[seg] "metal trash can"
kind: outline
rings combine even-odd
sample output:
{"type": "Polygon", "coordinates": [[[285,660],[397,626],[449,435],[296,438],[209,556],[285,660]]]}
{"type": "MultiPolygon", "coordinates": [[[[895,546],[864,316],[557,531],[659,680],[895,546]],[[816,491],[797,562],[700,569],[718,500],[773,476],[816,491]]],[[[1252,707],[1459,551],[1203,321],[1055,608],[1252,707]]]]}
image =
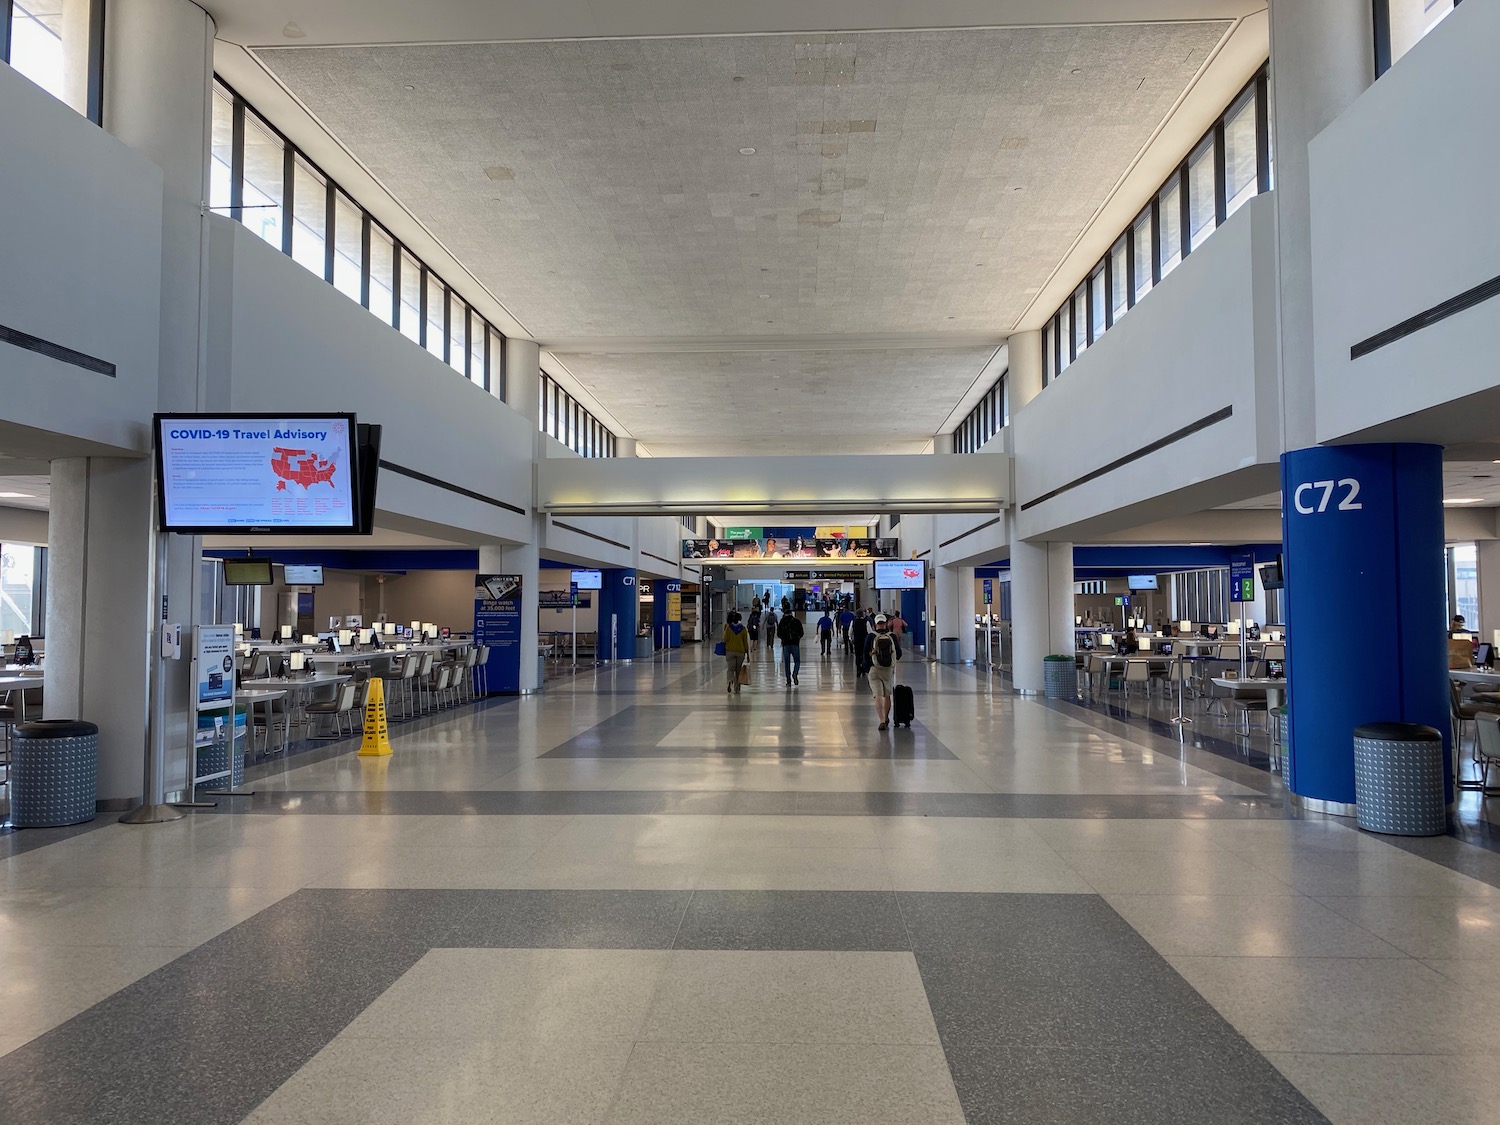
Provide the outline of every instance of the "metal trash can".
{"type": "Polygon", "coordinates": [[[1077,695],[1077,679],[1075,658],[1070,655],[1049,655],[1044,658],[1044,693],[1046,698],[1057,699],[1075,699],[1077,695]]]}
{"type": "Polygon", "coordinates": [[[961,664],[959,641],[958,637],[942,637],[939,641],[939,664],[961,664]]]}
{"type": "Polygon", "coordinates": [[[95,818],[98,764],[98,726],[79,720],[50,719],[22,724],[14,728],[11,775],[12,789],[12,823],[19,828],[57,827],[90,821],[95,818]]]}
{"type": "Polygon", "coordinates": [[[1429,726],[1404,723],[1375,723],[1358,726],[1354,732],[1355,776],[1358,826],[1369,831],[1408,836],[1443,834],[1446,830],[1445,774],[1442,735],[1429,726]]]}

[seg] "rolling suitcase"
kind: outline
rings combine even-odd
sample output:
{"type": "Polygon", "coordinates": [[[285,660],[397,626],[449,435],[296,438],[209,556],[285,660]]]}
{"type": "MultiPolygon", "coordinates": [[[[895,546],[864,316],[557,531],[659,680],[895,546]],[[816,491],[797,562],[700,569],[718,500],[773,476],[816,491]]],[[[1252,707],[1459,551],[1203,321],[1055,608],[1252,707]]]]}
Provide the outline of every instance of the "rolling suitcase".
{"type": "Polygon", "coordinates": [[[897,726],[903,726],[910,728],[915,716],[913,691],[908,685],[898,684],[893,687],[893,709],[892,722],[897,726]]]}

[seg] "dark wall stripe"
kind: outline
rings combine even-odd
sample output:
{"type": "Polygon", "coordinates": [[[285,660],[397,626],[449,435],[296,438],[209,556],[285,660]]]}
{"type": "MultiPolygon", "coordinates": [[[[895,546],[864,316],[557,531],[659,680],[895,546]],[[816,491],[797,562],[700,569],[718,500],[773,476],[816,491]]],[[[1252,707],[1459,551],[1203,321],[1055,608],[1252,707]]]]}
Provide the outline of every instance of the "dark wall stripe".
{"type": "Polygon", "coordinates": [[[515,513],[525,515],[526,509],[441,480],[431,476],[382,459],[379,466],[384,470],[443,489],[468,498],[515,513]]]}
{"type": "Polygon", "coordinates": [[[0,341],[98,374],[113,378],[117,376],[116,365],[109,362],[0,324],[0,341]]]}
{"type": "Polygon", "coordinates": [[[629,545],[560,521],[553,520],[554,526],[567,530],[610,545],[629,550],[629,545]]]}
{"type": "Polygon", "coordinates": [[[965,538],[1001,522],[1001,517],[996,517],[972,528],[954,537],[940,543],[938,548],[944,548],[965,538]]]}
{"type": "Polygon", "coordinates": [[[1500,276],[1497,276],[1423,312],[1353,345],[1350,350],[1350,360],[1358,359],[1390,344],[1490,299],[1500,294],[1500,276]]]}
{"type": "Polygon", "coordinates": [[[673,560],[665,558],[652,552],[642,550],[641,554],[645,555],[651,558],[662,562],[670,567],[678,567],[680,564],[680,560],[673,560]]]}
{"type": "Polygon", "coordinates": [[[1175,443],[1233,416],[1233,406],[1227,406],[1197,421],[1061,486],[1022,504],[1020,510],[1026,511],[1049,500],[1175,443]]]}

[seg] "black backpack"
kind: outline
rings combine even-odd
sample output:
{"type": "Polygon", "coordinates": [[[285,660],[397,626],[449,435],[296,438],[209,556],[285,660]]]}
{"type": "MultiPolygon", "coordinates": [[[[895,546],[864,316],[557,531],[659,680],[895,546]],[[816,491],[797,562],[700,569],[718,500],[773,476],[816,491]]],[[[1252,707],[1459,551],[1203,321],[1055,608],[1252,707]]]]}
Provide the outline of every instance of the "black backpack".
{"type": "Polygon", "coordinates": [[[884,668],[893,667],[895,646],[894,640],[887,634],[879,634],[873,644],[873,652],[875,663],[884,668]]]}

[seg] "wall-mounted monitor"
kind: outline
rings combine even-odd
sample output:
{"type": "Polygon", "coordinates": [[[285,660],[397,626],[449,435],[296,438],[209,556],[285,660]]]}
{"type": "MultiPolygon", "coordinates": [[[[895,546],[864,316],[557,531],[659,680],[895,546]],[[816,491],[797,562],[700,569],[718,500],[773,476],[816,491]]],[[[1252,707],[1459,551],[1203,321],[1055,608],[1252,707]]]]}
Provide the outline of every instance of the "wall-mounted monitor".
{"type": "Polygon", "coordinates": [[[598,570],[573,570],[571,576],[571,582],[579,590],[602,590],[602,572],[598,570]]]}
{"type": "Polygon", "coordinates": [[[355,450],[356,422],[353,414],[159,414],[155,421],[160,526],[163,530],[197,534],[250,533],[311,534],[358,533],[360,529],[359,465],[355,450]]]}
{"type": "Polygon", "coordinates": [[[267,558],[223,559],[223,570],[225,585],[271,585],[273,581],[272,562],[267,558]]]}
{"type": "Polygon", "coordinates": [[[1284,585],[1282,570],[1280,562],[1263,565],[1259,569],[1261,584],[1264,590],[1281,590],[1284,585]]]}
{"type": "Polygon", "coordinates": [[[877,559],[874,563],[874,589],[879,590],[919,590],[926,588],[926,560],[891,560],[877,559]]]}
{"type": "Polygon", "coordinates": [[[1128,588],[1132,591],[1153,591],[1158,589],[1158,576],[1154,574],[1147,575],[1128,575],[1128,588]]]}
{"type": "Polygon", "coordinates": [[[292,586],[320,586],[324,584],[324,574],[322,565],[293,565],[289,564],[284,567],[285,584],[292,586]]]}

